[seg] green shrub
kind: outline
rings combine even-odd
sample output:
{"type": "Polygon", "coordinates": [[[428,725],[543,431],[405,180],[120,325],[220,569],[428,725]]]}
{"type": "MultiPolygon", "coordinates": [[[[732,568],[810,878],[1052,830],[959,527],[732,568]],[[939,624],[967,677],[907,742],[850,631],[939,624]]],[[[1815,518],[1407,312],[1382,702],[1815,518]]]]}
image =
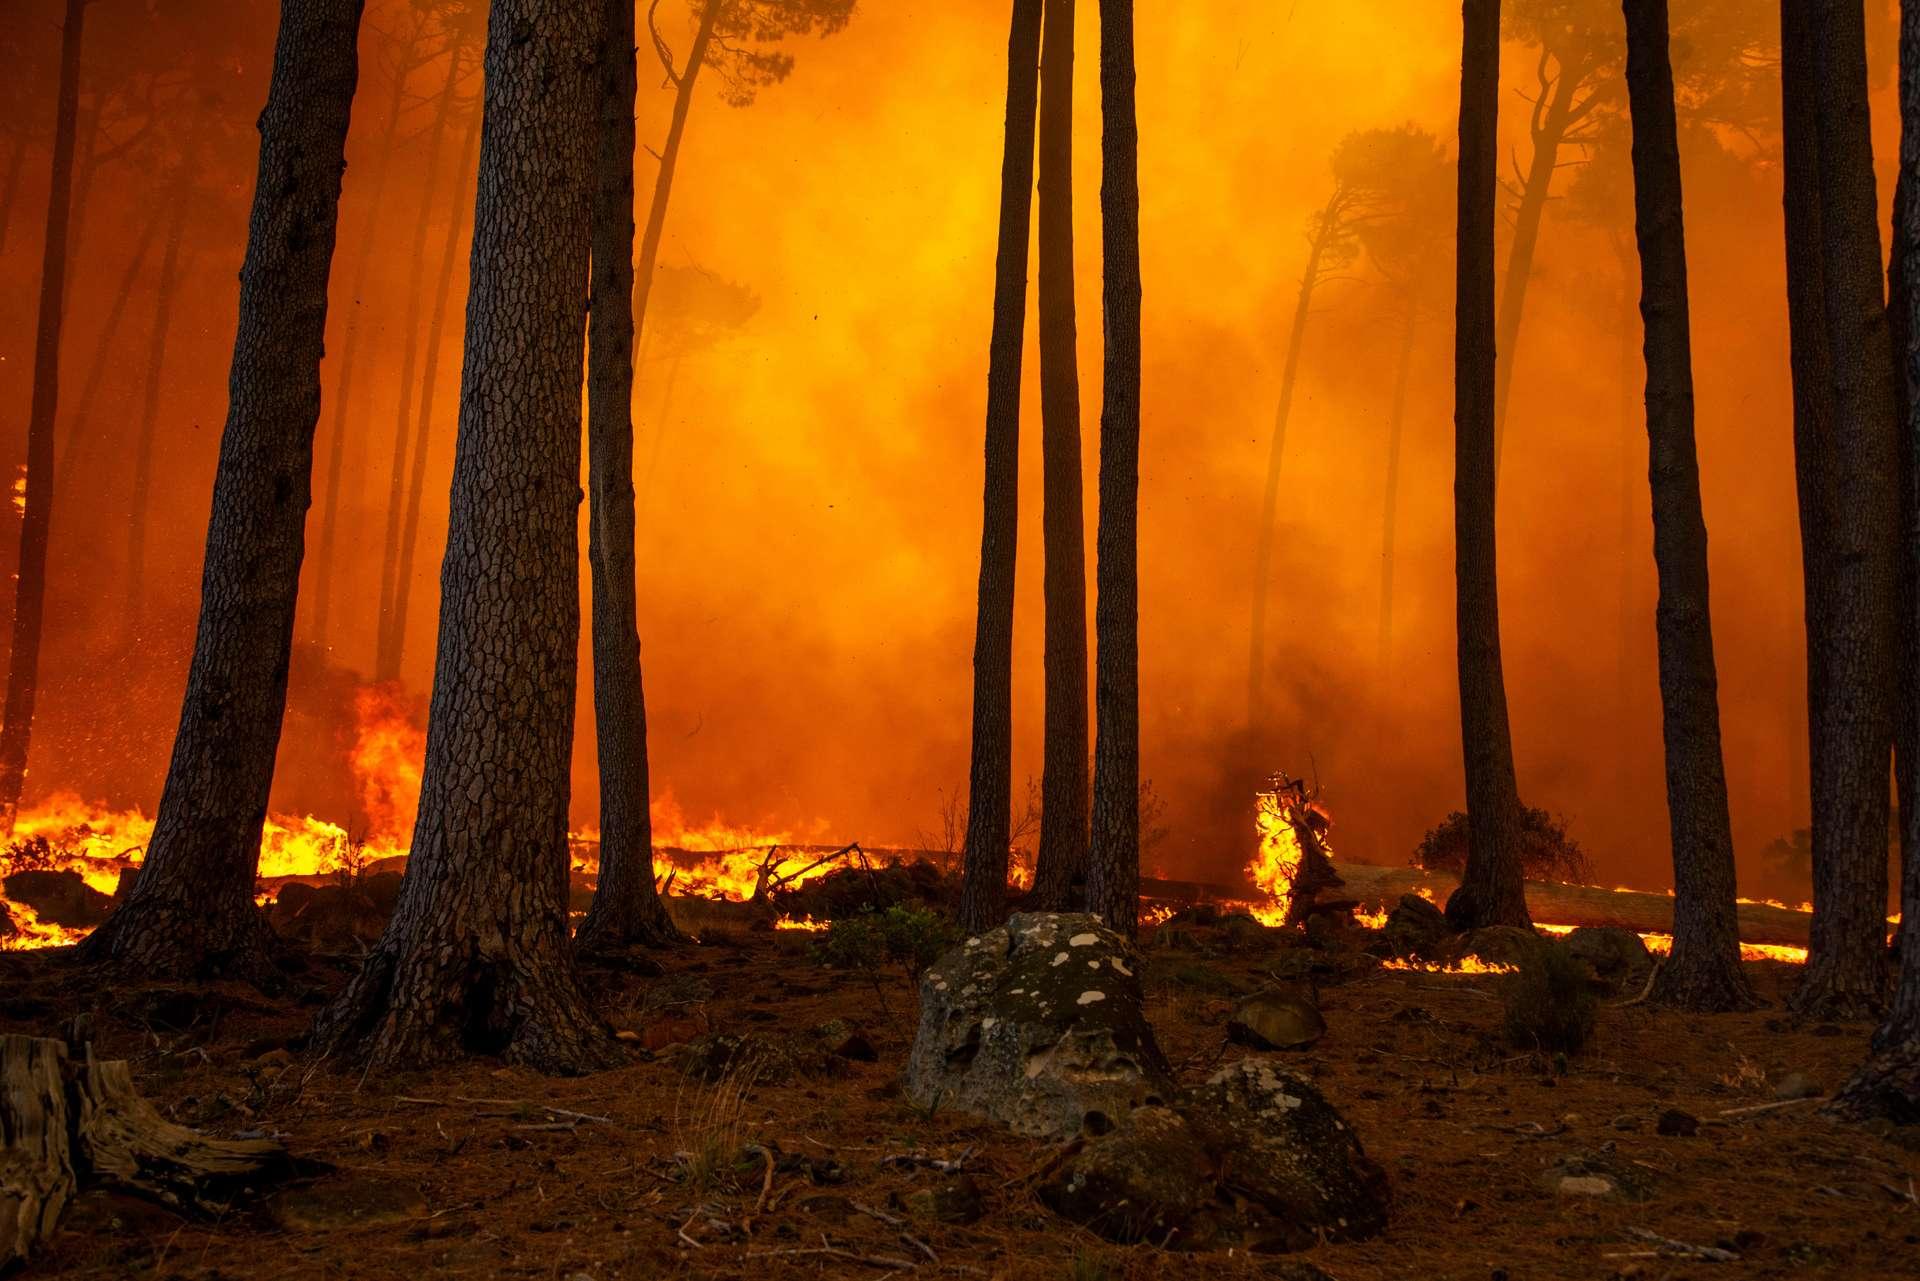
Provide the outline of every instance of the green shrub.
{"type": "Polygon", "coordinates": [[[1505,983],[1505,1033],[1515,1048],[1570,1053],[1578,1052],[1589,1039],[1595,1022],[1597,1000],[1587,980],[1586,970],[1562,941],[1554,941],[1541,948],[1505,983]]]}
{"type": "Polygon", "coordinates": [[[949,919],[930,908],[895,905],[880,911],[867,910],[851,916],[833,918],[815,950],[816,959],[831,968],[875,972],[885,965],[899,964],[912,980],[959,941],[959,931],[949,919]]]}

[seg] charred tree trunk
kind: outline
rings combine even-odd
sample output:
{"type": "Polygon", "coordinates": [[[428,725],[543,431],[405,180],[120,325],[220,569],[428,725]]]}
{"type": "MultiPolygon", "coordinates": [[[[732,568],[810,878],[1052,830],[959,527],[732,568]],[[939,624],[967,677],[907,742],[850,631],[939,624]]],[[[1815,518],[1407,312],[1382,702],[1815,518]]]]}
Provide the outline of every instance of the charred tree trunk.
{"type": "MultiPolygon", "coordinates": [[[[464,221],[458,217],[450,217],[442,252],[422,371],[417,429],[398,564],[390,625],[396,649],[394,664],[396,673],[404,651],[419,534],[419,528],[433,432],[433,417],[452,281],[459,258],[459,247],[464,221]]],[[[482,113],[476,100],[461,152],[462,160],[453,208],[457,210],[471,206],[473,189],[471,179],[477,170],[482,113]]]]}
{"type": "MultiPolygon", "coordinates": [[[[1915,800],[1912,768],[1903,772],[1900,802],[1903,843],[1899,981],[1888,1016],[1876,1033],[1868,1062],[1837,1093],[1832,1106],[1838,1113],[1860,1119],[1887,1117],[1902,1125],[1920,1122],[1920,862],[1911,855],[1920,841],[1920,804],[1915,800]]],[[[1900,183],[1908,198],[1896,202],[1894,259],[1904,267],[1889,308],[1905,341],[1896,351],[1905,412],[1901,433],[1906,465],[1906,525],[1902,542],[1910,574],[1920,567],[1920,521],[1914,518],[1920,499],[1914,484],[1920,468],[1920,302],[1911,264],[1920,262],[1920,202],[1913,197],[1920,184],[1920,2],[1904,0],[1901,7],[1899,88],[1901,109],[1900,183]]],[[[1901,605],[1910,646],[1920,634],[1920,601],[1909,595],[1901,605]]],[[[1904,705],[1903,743],[1911,743],[1920,731],[1910,690],[1904,705]]],[[[1909,649],[1908,662],[1920,661],[1920,654],[1909,649]]]]}
{"type": "Polygon", "coordinates": [[[153,452],[159,428],[161,387],[174,302],[178,287],[186,222],[193,202],[193,179],[198,147],[196,137],[184,153],[160,267],[139,432],[136,443],[128,521],[127,568],[127,614],[124,623],[127,646],[137,642],[144,619],[146,595],[146,532],[151,493],[153,452]]]}
{"type": "Polygon", "coordinates": [[[315,569],[313,632],[316,643],[326,649],[335,584],[336,544],[347,435],[362,327],[359,308],[366,294],[370,269],[378,247],[386,243],[384,197],[406,98],[406,81],[417,65],[414,44],[403,47],[396,67],[393,99],[379,137],[382,141],[369,186],[368,214],[350,291],[335,397],[335,411],[330,428],[325,483],[315,569]]]}
{"type": "Polygon", "coordinates": [[[119,350],[116,341],[119,329],[147,256],[163,223],[160,218],[152,218],[145,224],[116,290],[81,388],[81,394],[68,430],[66,444],[58,453],[55,470],[55,493],[60,494],[69,488],[77,461],[91,440],[92,408],[104,379],[107,367],[119,350]]]}
{"type": "Polygon", "coordinates": [[[715,25],[725,5],[725,0],[705,0],[696,34],[685,67],[677,72],[665,62],[664,45],[656,43],[662,51],[663,68],[677,90],[659,163],[652,199],[642,237],[636,275],[633,309],[634,339],[637,344],[644,327],[651,290],[656,273],[670,196],[696,83],[704,65],[715,25]]]}
{"type": "Polygon", "coordinates": [[[1455,377],[1456,437],[1455,511],[1458,669],[1470,848],[1462,885],[1447,901],[1447,919],[1459,929],[1494,924],[1530,926],[1522,882],[1519,836],[1520,812],[1500,643],[1496,543],[1495,351],[1489,339],[1494,332],[1494,258],[1500,10],[1499,0],[1463,0],[1464,45],[1460,113],[1455,377]]]}
{"type": "Polygon", "coordinates": [[[1710,609],[1708,548],[1695,443],[1688,278],[1667,0],[1625,0],[1636,225],[1641,265],[1650,475],[1660,593],[1657,616],[1668,800],[1675,880],[1675,935],[1671,956],[1654,987],[1657,998],[1683,1008],[1718,1011],[1752,1008],[1756,1001],[1740,967],[1733,846],[1722,748],[1710,609]]]}
{"type": "Polygon", "coordinates": [[[1280,392],[1275,416],[1255,552],[1253,601],[1249,646],[1248,696],[1248,730],[1257,736],[1264,719],[1264,679],[1266,671],[1267,615],[1272,589],[1272,566],[1285,441],[1304,339],[1314,293],[1323,273],[1322,261],[1349,195],[1339,186],[1320,213],[1297,294],[1296,306],[1283,365],[1280,392]]]}
{"type": "Polygon", "coordinates": [[[442,584],[438,653],[415,838],[395,912],[360,973],[315,1022],[315,1047],[390,1070],[491,1052],[544,1070],[567,1071],[608,1063],[612,1044],[587,1006],[569,946],[567,923],[569,760],[573,726],[579,613],[577,572],[582,370],[601,20],[594,0],[494,0],[485,63],[485,120],[479,166],[459,429],[442,584]]]}
{"type": "Polygon", "coordinates": [[[1080,396],[1077,363],[1072,176],[1072,137],[1075,0],[1046,0],[1041,61],[1038,179],[1038,296],[1044,504],[1045,718],[1040,839],[1034,879],[1034,901],[1043,911],[1076,909],[1084,897],[1089,835],[1088,667],[1080,396]]]}
{"type": "Polygon", "coordinates": [[[1393,639],[1393,602],[1399,480],[1408,394],[1418,323],[1418,299],[1409,287],[1405,301],[1406,310],[1390,414],[1383,500],[1381,582],[1376,662],[1379,682],[1383,698],[1390,695],[1393,639]]]}
{"type": "Polygon", "coordinates": [[[1889,755],[1894,731],[1898,575],[1898,444],[1892,359],[1882,281],[1877,205],[1869,129],[1863,11],[1858,3],[1819,0],[1808,7],[1824,303],[1833,415],[1829,472],[1832,502],[1817,571],[1827,582],[1828,635],[1815,752],[1828,760],[1816,769],[1813,900],[1815,911],[1808,967],[1792,1004],[1798,1013],[1827,1017],[1870,1017],[1883,1006],[1889,755]]]}
{"type": "MultiPolygon", "coordinates": [[[[406,499],[409,448],[424,456],[426,423],[419,424],[417,440],[411,418],[418,348],[420,307],[431,220],[439,205],[437,194],[443,144],[460,74],[462,45],[457,40],[448,47],[449,68],[430,131],[424,165],[426,178],[408,260],[397,419],[387,507],[374,669],[375,682],[390,682],[398,677],[404,637],[395,625],[398,571],[406,499]]],[[[425,377],[430,383],[437,371],[429,365],[425,377]]]]}
{"type": "Polygon", "coordinates": [[[1138,131],[1136,114],[1133,0],[1100,0],[1101,43],[1103,282],[1105,349],[1100,458],[1096,597],[1096,733],[1088,909],[1125,937],[1137,933],[1139,869],[1138,526],[1137,507],[1141,382],[1141,283],[1139,241],[1138,131]]]}
{"type": "Polygon", "coordinates": [[[632,402],[634,359],[632,311],[634,227],[634,109],[637,86],[633,0],[605,0],[592,234],[588,396],[592,656],[596,738],[601,800],[599,873],[592,904],[575,940],[580,951],[606,950],[633,944],[659,945],[682,940],[655,888],[652,855],[645,708],[637,621],[632,402]]]}
{"type": "Polygon", "coordinates": [[[46,563],[54,486],[52,468],[57,411],[59,366],[80,75],[80,56],[86,0],[66,0],[49,195],[36,330],[35,361],[27,433],[25,509],[22,517],[8,680],[0,728],[0,833],[10,833],[23,791],[38,684],[38,668],[46,587],[46,563]]]}
{"type": "Polygon", "coordinates": [[[357,36],[363,0],[284,0],[268,100],[260,119],[260,159],[241,282],[236,342],[204,561],[200,617],[179,727],[150,845],[134,888],[124,904],[81,947],[81,956],[143,975],[187,978],[226,973],[268,980],[268,930],[252,899],[262,829],[282,725],[320,399],[319,374],[347,134],[357,78],[357,36]]]}
{"type": "Polygon", "coordinates": [[[976,933],[996,926],[1005,914],[1010,825],[1012,707],[1011,680],[1017,505],[1020,391],[1031,209],[1034,186],[1035,127],[1042,0],[1014,0],[1009,42],[1007,100],[986,414],[983,519],[975,648],[968,814],[959,920],[962,928],[976,933]]]}

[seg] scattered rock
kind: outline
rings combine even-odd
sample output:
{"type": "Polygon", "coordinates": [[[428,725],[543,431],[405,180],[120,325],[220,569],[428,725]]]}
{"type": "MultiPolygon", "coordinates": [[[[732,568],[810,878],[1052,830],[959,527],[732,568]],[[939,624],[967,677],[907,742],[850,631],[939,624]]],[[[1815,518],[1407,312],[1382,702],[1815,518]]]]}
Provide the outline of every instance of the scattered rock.
{"type": "Polygon", "coordinates": [[[944,1223],[961,1226],[973,1225],[986,1216],[985,1195],[972,1175],[960,1173],[942,1181],[930,1189],[914,1194],[907,1199],[908,1206],[915,1214],[944,1223]]]}
{"type": "Polygon", "coordinates": [[[856,1062],[875,1062],[878,1058],[877,1050],[862,1032],[846,1020],[836,1018],[813,1029],[813,1036],[828,1055],[856,1062]]]}
{"type": "Polygon", "coordinates": [[[1794,1100],[1817,1097],[1822,1093],[1821,1087],[1806,1075],[1795,1072],[1787,1075],[1775,1087],[1775,1097],[1779,1100],[1794,1100]]]}
{"type": "Polygon", "coordinates": [[[112,897],[91,888],[77,872],[69,870],[25,870],[4,877],[4,889],[6,898],[30,906],[41,921],[69,928],[93,928],[106,919],[114,905],[112,897]]]}
{"type": "Polygon", "coordinates": [[[1617,1187],[1610,1178],[1603,1176],[1575,1176],[1569,1175],[1560,1177],[1557,1186],[1557,1191],[1563,1195],[1600,1197],[1611,1196],[1617,1191],[1617,1187]]]}
{"type": "Polygon", "coordinates": [[[1310,985],[1299,985],[1287,989],[1263,991],[1246,998],[1235,1007],[1227,1025],[1229,1040],[1260,1050],[1302,1049],[1313,1045],[1327,1030],[1310,985]]]}
{"type": "Polygon", "coordinates": [[[1158,1105],[1174,1097],[1175,1084],[1143,1013],[1139,955],[1118,935],[1084,914],[1023,913],[951,950],[925,972],[920,985],[921,1019],[904,1079],[907,1095],[924,1107],[944,1106],[984,1114],[1023,1135],[1066,1138],[1088,1127],[1116,1124],[1136,1107],[1158,1105]]]}
{"type": "Polygon", "coordinates": [[[300,1232],[396,1225],[426,1218],[429,1210],[424,1195],[410,1185],[376,1179],[352,1177],[341,1180],[327,1181],[282,1193],[270,1200],[267,1208],[274,1221],[285,1230],[300,1232]]]}
{"type": "Polygon", "coordinates": [[[1657,1133],[1663,1136],[1676,1137],[1693,1137],[1698,1131],[1699,1121],[1691,1115],[1678,1109],[1669,1109],[1662,1112],[1657,1123],[1657,1133]]]}
{"type": "Polygon", "coordinates": [[[1562,1155],[1548,1171],[1545,1180],[1548,1188],[1566,1195],[1599,1196],[1617,1195],[1629,1201],[1644,1201],[1653,1194],[1655,1178],[1651,1168],[1622,1158],[1610,1142],[1595,1150],[1579,1150],[1562,1155]]]}

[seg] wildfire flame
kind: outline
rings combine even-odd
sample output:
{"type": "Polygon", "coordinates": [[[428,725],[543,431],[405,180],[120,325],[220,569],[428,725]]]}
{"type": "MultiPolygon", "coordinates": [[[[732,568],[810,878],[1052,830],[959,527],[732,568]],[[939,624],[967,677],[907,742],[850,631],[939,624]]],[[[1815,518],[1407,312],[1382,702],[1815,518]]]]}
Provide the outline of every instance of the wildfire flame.
{"type": "Polygon", "coordinates": [[[1252,905],[1251,914],[1265,926],[1285,925],[1292,905],[1294,888],[1306,854],[1296,825],[1301,819],[1298,809],[1304,802],[1298,790],[1287,785],[1283,777],[1276,776],[1268,788],[1257,793],[1255,822],[1259,845],[1246,870],[1254,885],[1269,896],[1270,903],[1252,905]]]}

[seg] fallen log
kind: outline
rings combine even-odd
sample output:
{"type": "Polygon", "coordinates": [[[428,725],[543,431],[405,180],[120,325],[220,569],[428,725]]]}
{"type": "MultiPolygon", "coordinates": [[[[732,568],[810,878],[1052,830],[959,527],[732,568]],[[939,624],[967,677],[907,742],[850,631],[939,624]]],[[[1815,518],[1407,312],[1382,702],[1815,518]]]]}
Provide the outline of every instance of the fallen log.
{"type": "Polygon", "coordinates": [[[84,1186],[107,1184],[191,1214],[216,1215],[247,1191],[294,1174],[294,1161],[279,1143],[268,1140],[221,1140],[207,1137],[166,1120],[135,1091],[126,1062],[97,1060],[88,1046],[72,1053],[61,1041],[12,1034],[0,1036],[0,1269],[24,1262],[37,1243],[53,1231],[67,1205],[84,1186]]]}

